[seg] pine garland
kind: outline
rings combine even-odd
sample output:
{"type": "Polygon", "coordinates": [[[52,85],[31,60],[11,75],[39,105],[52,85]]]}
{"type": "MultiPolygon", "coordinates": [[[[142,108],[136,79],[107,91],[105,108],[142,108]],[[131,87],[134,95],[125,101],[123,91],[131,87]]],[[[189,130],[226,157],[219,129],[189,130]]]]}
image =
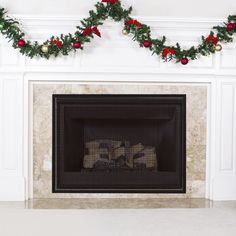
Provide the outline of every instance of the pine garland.
{"type": "Polygon", "coordinates": [[[60,55],[69,55],[70,52],[78,50],[83,50],[83,46],[87,43],[91,42],[95,35],[101,38],[101,34],[98,28],[106,20],[110,17],[117,22],[124,21],[123,35],[130,34],[133,36],[133,40],[139,43],[140,47],[144,47],[149,49],[153,55],[161,56],[164,61],[169,61],[173,59],[178,63],[179,61],[184,65],[188,64],[189,60],[195,60],[201,56],[206,56],[221,50],[222,48],[221,43],[228,43],[233,41],[233,34],[236,33],[236,15],[229,16],[227,22],[224,22],[222,25],[214,27],[207,37],[202,36],[201,43],[197,46],[192,46],[188,49],[184,49],[178,42],[176,45],[168,45],[166,42],[166,37],[164,36],[160,38],[152,38],[151,33],[151,28],[147,25],[139,22],[131,17],[132,7],[125,9],[121,6],[121,1],[117,0],[102,0],[102,2],[97,2],[95,5],[95,10],[89,10],[89,17],[81,20],[81,24],[73,34],[62,34],[59,36],[53,36],[41,44],[36,41],[25,40],[25,33],[20,28],[18,21],[7,16],[5,8],[0,8],[0,32],[13,43],[13,47],[20,50],[20,53],[31,58],[36,57],[40,57],[48,59],[52,56],[56,57],[60,55]]]}

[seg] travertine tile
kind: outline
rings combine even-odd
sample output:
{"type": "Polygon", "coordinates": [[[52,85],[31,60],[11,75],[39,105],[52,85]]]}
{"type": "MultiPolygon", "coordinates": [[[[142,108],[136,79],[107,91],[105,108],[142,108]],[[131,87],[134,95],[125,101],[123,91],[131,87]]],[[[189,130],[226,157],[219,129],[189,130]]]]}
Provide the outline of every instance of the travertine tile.
{"type": "Polygon", "coordinates": [[[33,188],[34,198],[97,198],[132,199],[136,198],[140,199],[171,198],[201,198],[205,197],[205,174],[206,150],[207,96],[207,87],[199,85],[194,86],[183,84],[174,85],[164,84],[110,84],[72,84],[68,85],[60,84],[34,84],[33,87],[33,171],[33,188]],[[51,171],[49,167],[51,165],[52,129],[52,94],[186,94],[187,98],[187,194],[52,194],[51,189],[51,171]],[[45,166],[45,160],[47,164],[47,169],[45,166]]]}

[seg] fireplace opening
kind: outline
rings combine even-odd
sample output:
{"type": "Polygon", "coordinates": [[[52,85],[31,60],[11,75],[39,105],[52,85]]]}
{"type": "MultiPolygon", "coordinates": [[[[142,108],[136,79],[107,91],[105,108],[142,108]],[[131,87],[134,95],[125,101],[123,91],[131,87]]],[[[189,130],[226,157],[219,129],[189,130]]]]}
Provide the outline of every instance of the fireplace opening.
{"type": "Polygon", "coordinates": [[[186,186],[186,95],[53,95],[53,192],[75,193],[84,192],[134,192],[184,193],[186,186]]]}

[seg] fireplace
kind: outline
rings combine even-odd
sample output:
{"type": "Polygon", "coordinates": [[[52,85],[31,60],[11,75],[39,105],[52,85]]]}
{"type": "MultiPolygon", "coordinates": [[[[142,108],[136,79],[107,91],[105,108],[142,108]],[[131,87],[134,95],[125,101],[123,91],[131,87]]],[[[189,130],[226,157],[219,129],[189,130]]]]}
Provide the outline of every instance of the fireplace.
{"type": "Polygon", "coordinates": [[[186,95],[53,95],[53,169],[52,180],[54,193],[78,193],[82,192],[107,193],[117,192],[122,193],[128,192],[135,193],[185,193],[186,189],[186,95]]]}

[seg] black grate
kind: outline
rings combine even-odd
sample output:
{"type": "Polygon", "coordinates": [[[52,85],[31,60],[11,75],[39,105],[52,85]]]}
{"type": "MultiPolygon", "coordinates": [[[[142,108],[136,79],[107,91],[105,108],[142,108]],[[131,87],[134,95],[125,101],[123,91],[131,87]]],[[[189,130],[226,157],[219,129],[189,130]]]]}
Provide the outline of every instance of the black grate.
{"type": "Polygon", "coordinates": [[[104,139],[102,140],[95,140],[85,143],[85,151],[84,155],[83,166],[85,169],[96,170],[107,170],[122,169],[129,170],[141,169],[157,170],[157,161],[156,148],[152,146],[146,146],[141,143],[132,144],[129,140],[118,140],[104,139]]]}

